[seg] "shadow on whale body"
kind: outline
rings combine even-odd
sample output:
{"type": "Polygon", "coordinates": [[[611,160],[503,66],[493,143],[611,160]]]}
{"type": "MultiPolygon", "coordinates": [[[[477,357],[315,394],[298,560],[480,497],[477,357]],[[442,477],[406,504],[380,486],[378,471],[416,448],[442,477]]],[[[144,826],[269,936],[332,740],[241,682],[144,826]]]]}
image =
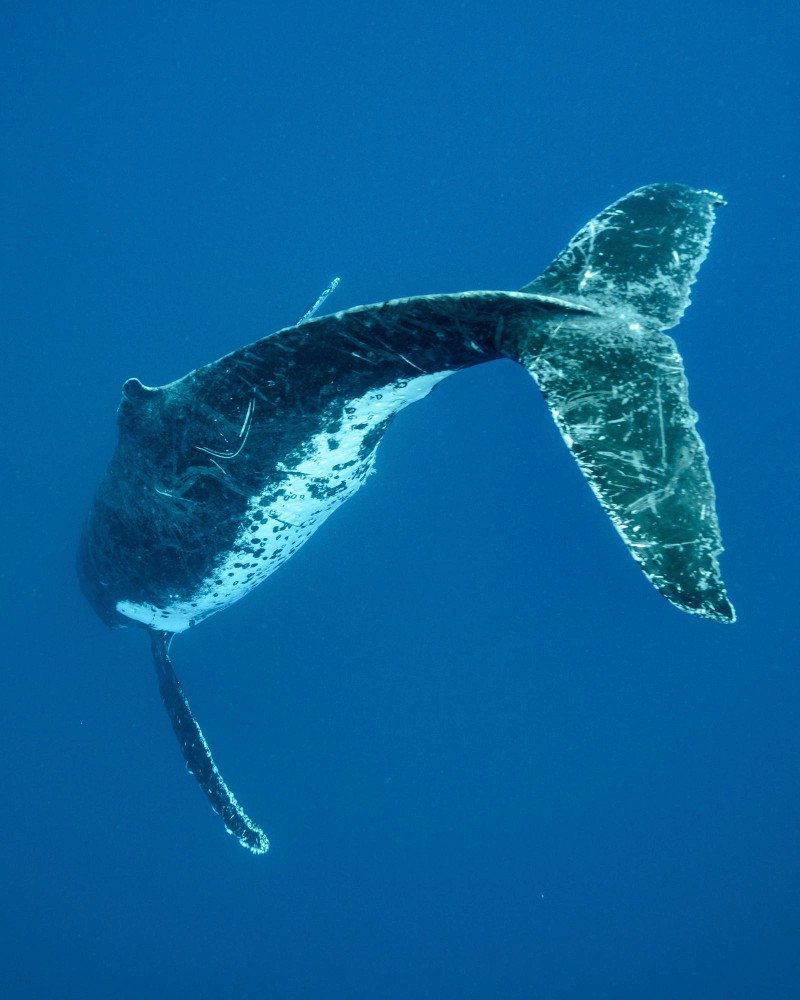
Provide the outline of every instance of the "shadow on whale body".
{"type": "Polygon", "coordinates": [[[102,619],[112,627],[139,626],[149,630],[161,695],[188,766],[231,833],[255,854],[267,851],[268,839],[243,811],[221,777],[172,667],[168,652],[173,637],[244,596],[297,550],[335,509],[361,486],[372,469],[376,448],[395,414],[457,370],[508,357],[524,366],[540,388],[561,433],[602,506],[652,585],[681,610],[719,621],[735,620],[717,566],[721,543],[705,449],[697,433],[681,358],[665,330],[677,324],[689,301],[689,289],[706,254],[719,196],[672,183],[643,187],[622,198],[586,225],[543,274],[518,292],[478,291],[395,300],[304,320],[156,389],[131,378],[125,385],[118,412],[119,442],[95,497],[80,542],[78,566],[82,589],[102,619]]]}

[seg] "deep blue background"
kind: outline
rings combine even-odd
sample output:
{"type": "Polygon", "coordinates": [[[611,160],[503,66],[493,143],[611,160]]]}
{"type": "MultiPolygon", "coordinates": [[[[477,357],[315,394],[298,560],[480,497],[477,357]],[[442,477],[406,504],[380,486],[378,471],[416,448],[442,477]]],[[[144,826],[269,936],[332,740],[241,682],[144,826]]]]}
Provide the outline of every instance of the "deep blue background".
{"type": "Polygon", "coordinates": [[[15,3],[0,8],[2,99],[2,570],[0,988],[5,996],[365,998],[787,998],[800,996],[800,688],[797,625],[798,338],[796,4],[684,2],[371,3],[15,3]],[[274,846],[255,859],[230,840],[183,767],[159,699],[144,636],[106,631],[85,604],[74,580],[73,554],[82,518],[115,441],[114,412],[125,377],[158,384],[297,319],[335,273],[343,276],[331,309],[413,293],[518,287],[539,272],[588,218],[631,188],[660,179],[711,187],[729,198],[678,336],[712,465],[726,546],[722,567],[741,621],[728,627],[681,615],[646,584],[585,485],[525,372],[505,362],[457,375],[399,418],[379,451],[378,475],[255,595],[175,643],[175,663],[225,776],[274,846]]]}

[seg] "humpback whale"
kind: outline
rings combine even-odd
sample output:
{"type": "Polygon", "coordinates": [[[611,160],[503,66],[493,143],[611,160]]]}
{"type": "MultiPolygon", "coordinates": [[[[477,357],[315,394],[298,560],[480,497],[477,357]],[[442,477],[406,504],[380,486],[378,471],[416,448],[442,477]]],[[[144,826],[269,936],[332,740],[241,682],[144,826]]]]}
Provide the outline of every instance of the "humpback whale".
{"type": "Polygon", "coordinates": [[[79,542],[78,571],[82,589],[101,619],[112,627],[136,626],[148,630],[161,695],[187,764],[230,833],[255,854],[267,851],[268,839],[241,807],[219,773],[168,655],[172,638],[243,597],[288,559],[369,476],[379,443],[395,415],[456,371],[498,359],[513,359],[527,370],[543,394],[563,438],[634,559],[657,590],[681,610],[722,622],[735,620],[717,565],[722,547],[706,453],[696,429],[681,358],[666,330],[677,324],[689,302],[689,291],[707,251],[719,194],[675,184],[655,184],[635,190],[604,210],[578,233],[545,272],[518,291],[474,291],[396,299],[316,317],[311,309],[299,322],[158,388],[132,378],[124,384],[117,414],[119,441],[96,493],[79,542]]]}

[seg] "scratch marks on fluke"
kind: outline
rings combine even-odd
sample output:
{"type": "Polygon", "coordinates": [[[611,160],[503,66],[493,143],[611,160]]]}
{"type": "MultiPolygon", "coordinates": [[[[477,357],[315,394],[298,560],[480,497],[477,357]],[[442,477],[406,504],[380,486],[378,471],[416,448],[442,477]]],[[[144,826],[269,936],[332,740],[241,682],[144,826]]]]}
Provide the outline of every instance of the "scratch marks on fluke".
{"type": "Polygon", "coordinates": [[[689,300],[689,290],[706,253],[719,195],[669,183],[642,188],[620,199],[584,227],[543,274],[518,292],[480,291],[399,299],[311,318],[339,281],[334,281],[298,324],[240,349],[164,387],[150,388],[128,380],[118,412],[119,442],[96,495],[80,542],[79,573],[83,590],[103,620],[113,627],[137,626],[149,629],[161,694],[186,762],[229,831],[256,854],[267,850],[267,838],[242,810],[216,767],[169,660],[171,638],[243,597],[287,560],[369,478],[378,446],[395,415],[457,370],[507,357],[524,366],[542,391],[566,443],[632,555],[653,585],[681,610],[719,621],[735,620],[717,565],[722,548],[711,479],[677,346],[664,331],[677,323],[689,300]]]}

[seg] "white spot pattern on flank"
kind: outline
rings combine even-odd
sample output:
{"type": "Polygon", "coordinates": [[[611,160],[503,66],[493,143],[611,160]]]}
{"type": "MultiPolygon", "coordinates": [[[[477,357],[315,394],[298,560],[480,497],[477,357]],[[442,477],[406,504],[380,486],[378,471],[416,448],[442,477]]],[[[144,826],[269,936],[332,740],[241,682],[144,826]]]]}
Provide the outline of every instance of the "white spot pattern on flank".
{"type": "Polygon", "coordinates": [[[122,600],[115,606],[122,615],[153,628],[179,633],[244,596],[289,558],[339,506],[359,489],[373,468],[375,452],[385,423],[404,407],[426,396],[438,382],[452,373],[448,370],[395,382],[353,400],[338,403],[321,418],[321,430],[276,469],[277,476],[270,477],[263,493],[252,497],[231,551],[222,553],[213,572],[190,598],[179,598],[165,607],[122,600]],[[364,444],[370,433],[375,435],[374,444],[364,444]]]}

